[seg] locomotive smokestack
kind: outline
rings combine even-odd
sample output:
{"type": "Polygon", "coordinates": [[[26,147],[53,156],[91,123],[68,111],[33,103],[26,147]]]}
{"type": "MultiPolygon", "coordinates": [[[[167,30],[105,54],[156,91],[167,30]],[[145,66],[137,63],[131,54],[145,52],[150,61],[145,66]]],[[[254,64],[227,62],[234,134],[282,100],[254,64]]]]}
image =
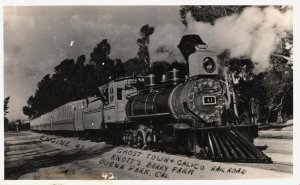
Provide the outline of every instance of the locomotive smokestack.
{"type": "Polygon", "coordinates": [[[206,45],[207,44],[203,42],[199,35],[193,34],[189,34],[191,35],[184,35],[181,40],[178,46],[178,47],[180,50],[186,61],[188,62],[189,55],[195,52],[196,50],[196,46],[201,45],[207,47],[206,45]]]}

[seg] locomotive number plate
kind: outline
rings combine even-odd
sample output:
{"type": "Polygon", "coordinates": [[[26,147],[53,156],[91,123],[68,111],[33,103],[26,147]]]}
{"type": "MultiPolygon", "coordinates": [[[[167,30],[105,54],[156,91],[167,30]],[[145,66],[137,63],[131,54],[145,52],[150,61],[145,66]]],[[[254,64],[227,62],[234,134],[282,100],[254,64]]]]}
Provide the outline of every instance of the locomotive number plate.
{"type": "Polygon", "coordinates": [[[215,105],[216,103],[216,96],[203,96],[203,105],[215,105]]]}

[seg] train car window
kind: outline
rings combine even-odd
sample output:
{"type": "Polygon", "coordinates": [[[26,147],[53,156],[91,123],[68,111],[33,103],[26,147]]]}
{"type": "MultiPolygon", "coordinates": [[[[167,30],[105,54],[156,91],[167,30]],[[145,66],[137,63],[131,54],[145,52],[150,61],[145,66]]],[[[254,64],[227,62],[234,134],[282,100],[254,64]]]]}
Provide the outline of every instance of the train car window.
{"type": "Polygon", "coordinates": [[[70,115],[71,111],[70,110],[70,106],[68,106],[68,118],[72,117],[70,115]]]}
{"type": "Polygon", "coordinates": [[[70,117],[74,116],[73,115],[73,110],[71,104],[70,106],[70,117]]]}
{"type": "Polygon", "coordinates": [[[64,107],[64,118],[68,117],[66,116],[67,110],[66,112],[66,107],[64,107]]]}
{"type": "Polygon", "coordinates": [[[68,110],[68,106],[65,107],[66,114],[65,112],[65,117],[68,118],[69,111],[68,110]]]}
{"type": "Polygon", "coordinates": [[[103,94],[106,100],[109,101],[108,96],[109,98],[108,93],[108,88],[106,88],[103,90],[103,94]]]}
{"type": "Polygon", "coordinates": [[[122,100],[122,88],[117,88],[117,100],[122,100]]]}
{"type": "Polygon", "coordinates": [[[113,102],[114,100],[114,94],[113,87],[110,87],[110,97],[109,102],[113,102]]]}
{"type": "Polygon", "coordinates": [[[110,94],[113,94],[114,92],[114,91],[113,87],[110,87],[110,94]]]}
{"type": "Polygon", "coordinates": [[[112,95],[114,94],[110,95],[110,102],[113,102],[114,100],[114,95],[112,95]]]}
{"type": "Polygon", "coordinates": [[[58,111],[58,119],[61,119],[61,108],[59,108],[58,111]]]}

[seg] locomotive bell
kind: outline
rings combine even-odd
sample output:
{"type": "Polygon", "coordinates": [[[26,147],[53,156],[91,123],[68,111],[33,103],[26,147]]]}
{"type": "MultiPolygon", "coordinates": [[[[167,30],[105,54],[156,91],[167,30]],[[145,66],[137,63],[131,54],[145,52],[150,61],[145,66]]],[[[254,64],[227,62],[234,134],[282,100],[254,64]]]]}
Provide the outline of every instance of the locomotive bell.
{"type": "Polygon", "coordinates": [[[178,69],[176,68],[172,68],[171,70],[166,73],[166,78],[167,82],[172,82],[176,83],[183,79],[184,79],[184,73],[178,69]]]}

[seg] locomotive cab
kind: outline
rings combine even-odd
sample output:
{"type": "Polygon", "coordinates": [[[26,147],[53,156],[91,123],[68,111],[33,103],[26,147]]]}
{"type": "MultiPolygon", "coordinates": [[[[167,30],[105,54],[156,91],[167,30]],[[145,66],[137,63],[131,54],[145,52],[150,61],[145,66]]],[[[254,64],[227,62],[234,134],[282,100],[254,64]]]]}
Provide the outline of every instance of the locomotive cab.
{"type": "Polygon", "coordinates": [[[133,84],[137,81],[142,79],[139,77],[133,78],[135,77],[126,77],[122,78],[116,79],[100,87],[99,88],[99,89],[101,93],[104,98],[104,102],[105,102],[103,107],[104,115],[104,123],[123,123],[126,117],[125,110],[125,106],[127,102],[128,101],[127,96],[134,95],[137,93],[137,89],[136,89],[133,84]]]}

